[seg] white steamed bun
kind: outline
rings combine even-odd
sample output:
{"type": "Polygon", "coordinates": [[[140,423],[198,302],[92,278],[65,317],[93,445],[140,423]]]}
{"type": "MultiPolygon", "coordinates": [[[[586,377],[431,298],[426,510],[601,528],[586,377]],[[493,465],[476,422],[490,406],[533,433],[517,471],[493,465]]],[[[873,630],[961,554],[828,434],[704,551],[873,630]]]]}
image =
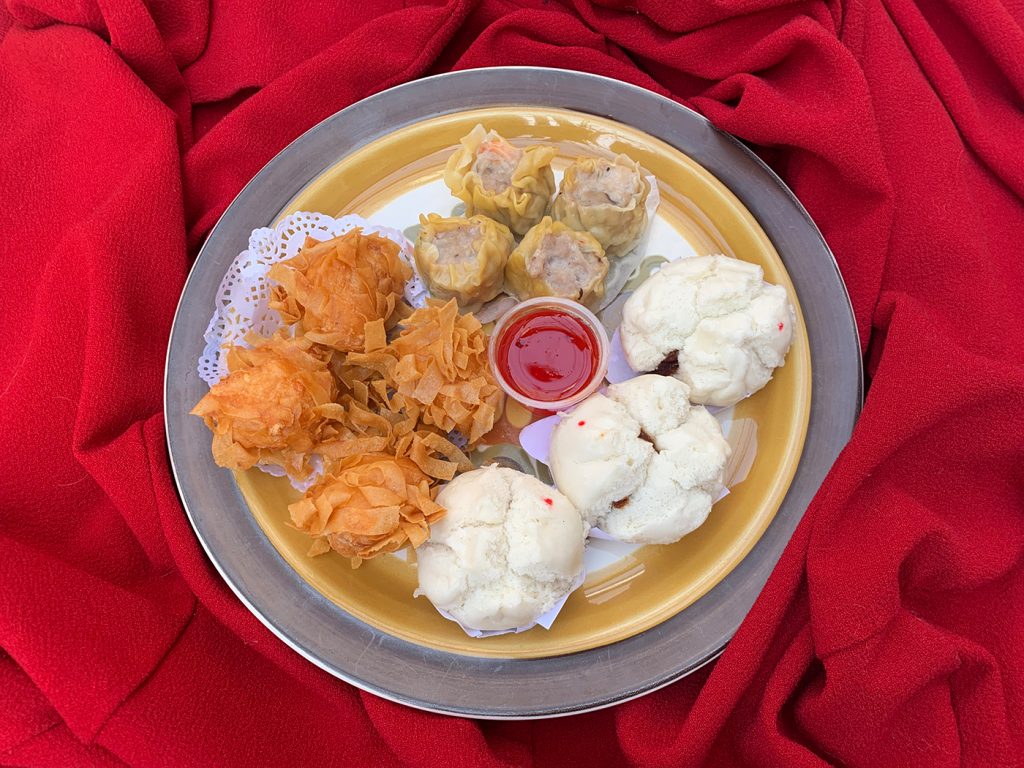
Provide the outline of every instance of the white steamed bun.
{"type": "Polygon", "coordinates": [[[717,406],[731,405],[766,386],[775,368],[783,364],[792,339],[796,315],[783,287],[766,283],[760,266],[721,255],[683,258],[665,265],[647,280],[625,301],[620,335],[626,358],[635,371],[654,371],[667,362],[661,372],[672,372],[672,356],[677,354],[674,376],[689,385],[692,402],[717,406]]]}
{"type": "Polygon", "coordinates": [[[724,471],[730,450],[718,423],[703,407],[689,405],[687,385],[672,377],[645,375],[608,387],[607,394],[594,394],[570,413],[564,414],[552,432],[549,461],[556,485],[582,513],[588,522],[622,541],[652,544],[672,544],[704,523],[713,504],[724,490],[724,471]]]}
{"type": "Polygon", "coordinates": [[[588,529],[579,512],[565,496],[534,477],[512,469],[489,466],[461,474],[442,488],[436,500],[448,511],[443,518],[431,526],[430,540],[417,549],[419,585],[416,595],[425,595],[437,609],[448,612],[467,628],[483,630],[505,630],[532,624],[574,588],[583,571],[584,544],[588,529]]]}

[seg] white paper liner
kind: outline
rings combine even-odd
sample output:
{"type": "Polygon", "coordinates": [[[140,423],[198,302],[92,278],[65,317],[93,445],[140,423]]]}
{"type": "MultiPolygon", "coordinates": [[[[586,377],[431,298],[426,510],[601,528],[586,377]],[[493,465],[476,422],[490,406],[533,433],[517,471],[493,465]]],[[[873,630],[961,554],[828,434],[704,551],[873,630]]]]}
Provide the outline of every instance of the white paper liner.
{"type": "MultiPolygon", "coordinates": [[[[459,625],[462,630],[469,636],[475,638],[493,637],[508,634],[518,634],[530,630],[536,626],[540,626],[547,630],[551,627],[570,595],[583,584],[586,574],[583,570],[569,590],[553,607],[541,615],[535,622],[515,628],[502,630],[481,630],[467,627],[447,611],[435,607],[439,614],[445,618],[459,625]]],[[[422,594],[417,590],[412,594],[416,597],[422,594]]]]}
{"type": "Polygon", "coordinates": [[[609,342],[609,357],[606,378],[609,383],[616,384],[625,382],[642,374],[631,368],[625,355],[621,340],[620,330],[616,328],[609,342]]]}
{"type": "Polygon", "coordinates": [[[644,259],[651,230],[651,225],[654,221],[657,209],[660,204],[660,193],[656,177],[651,174],[647,173],[644,178],[649,182],[651,190],[645,203],[648,221],[643,233],[637,244],[629,251],[617,258],[609,258],[609,271],[605,281],[605,292],[604,297],[598,306],[598,310],[605,308],[617,297],[634,272],[644,259]]]}
{"type": "Polygon", "coordinates": [[[523,428],[520,432],[519,437],[520,445],[530,457],[544,464],[549,466],[549,455],[551,436],[554,428],[561,419],[561,414],[556,414],[535,421],[523,428]]]}
{"type": "Polygon", "coordinates": [[[323,473],[323,462],[320,454],[311,454],[310,462],[313,467],[313,471],[305,480],[300,481],[289,476],[284,468],[276,464],[256,464],[256,468],[265,473],[274,477],[288,477],[290,484],[299,492],[304,493],[318,481],[323,473]]]}

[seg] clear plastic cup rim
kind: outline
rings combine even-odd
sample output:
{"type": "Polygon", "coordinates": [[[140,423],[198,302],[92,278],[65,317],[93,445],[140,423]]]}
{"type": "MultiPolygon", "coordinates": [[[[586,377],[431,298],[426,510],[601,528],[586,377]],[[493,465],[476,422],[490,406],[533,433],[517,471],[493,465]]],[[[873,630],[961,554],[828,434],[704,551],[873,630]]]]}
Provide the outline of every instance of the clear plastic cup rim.
{"type": "Polygon", "coordinates": [[[547,411],[561,411],[584,400],[600,388],[607,373],[610,344],[606,330],[594,313],[575,301],[554,297],[538,297],[517,303],[497,320],[489,341],[488,356],[491,370],[498,383],[506,394],[529,408],[547,411]],[[592,333],[597,343],[598,361],[592,380],[586,387],[571,396],[555,401],[542,401],[531,398],[519,392],[506,380],[497,364],[497,353],[499,341],[505,330],[511,322],[523,316],[544,309],[555,309],[571,315],[582,322],[592,333]]]}

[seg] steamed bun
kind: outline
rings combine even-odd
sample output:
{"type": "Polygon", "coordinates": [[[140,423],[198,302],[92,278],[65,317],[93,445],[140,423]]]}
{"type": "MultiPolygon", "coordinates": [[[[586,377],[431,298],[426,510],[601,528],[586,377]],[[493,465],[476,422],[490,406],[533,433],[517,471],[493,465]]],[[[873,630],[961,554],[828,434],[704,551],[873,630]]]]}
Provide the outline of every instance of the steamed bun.
{"type": "Polygon", "coordinates": [[[556,485],[591,523],[621,541],[651,544],[673,543],[704,523],[713,504],[724,490],[724,472],[730,449],[716,420],[702,407],[689,405],[687,385],[670,377],[647,375],[608,387],[607,394],[595,394],[561,419],[552,432],[549,461],[556,485]]]}
{"type": "Polygon", "coordinates": [[[762,267],[722,255],[685,258],[668,263],[643,283],[625,302],[620,333],[624,353],[633,370],[670,373],[688,385],[691,402],[717,406],[729,406],[766,386],[775,368],[784,364],[792,339],[796,315],[783,287],[765,282],[762,267]]]}
{"type": "Polygon", "coordinates": [[[584,543],[588,529],[577,510],[565,496],[534,477],[512,469],[489,466],[457,476],[441,490],[436,500],[448,513],[431,527],[431,538],[417,549],[419,585],[416,595],[425,595],[437,609],[448,612],[467,628],[483,630],[503,630],[532,625],[574,588],[582,575],[584,543]]]}

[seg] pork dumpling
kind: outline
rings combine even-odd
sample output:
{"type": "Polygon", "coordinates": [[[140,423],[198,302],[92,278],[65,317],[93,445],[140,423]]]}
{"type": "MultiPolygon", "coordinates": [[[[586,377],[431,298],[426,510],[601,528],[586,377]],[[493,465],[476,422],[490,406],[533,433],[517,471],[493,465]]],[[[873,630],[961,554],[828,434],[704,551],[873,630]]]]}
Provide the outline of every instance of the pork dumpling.
{"type": "Polygon", "coordinates": [[[445,183],[454,195],[465,203],[467,215],[483,214],[507,226],[517,235],[522,236],[543,217],[556,187],[551,164],[556,153],[552,146],[540,145],[520,149],[510,144],[494,131],[487,131],[479,124],[461,140],[462,147],[448,159],[444,174],[445,183]]]}
{"type": "Polygon", "coordinates": [[[600,301],[604,295],[604,280],[608,271],[608,261],[600,244],[590,233],[577,231],[548,217],[544,217],[541,222],[531,229],[511,254],[505,272],[506,288],[522,300],[539,296],[552,296],[575,300],[587,304],[600,301]]]}
{"type": "Polygon", "coordinates": [[[432,294],[443,299],[455,298],[462,309],[476,309],[482,304],[494,298],[502,289],[506,264],[515,243],[512,233],[505,225],[481,215],[476,215],[469,218],[459,217],[444,218],[435,214],[420,217],[421,228],[414,249],[415,262],[421,277],[432,294]]]}
{"type": "Polygon", "coordinates": [[[621,154],[612,159],[591,157],[578,159],[567,168],[552,208],[552,217],[575,229],[588,231],[600,242],[609,257],[620,257],[634,247],[642,237],[648,222],[648,216],[645,204],[651,188],[638,163],[621,154]]]}

